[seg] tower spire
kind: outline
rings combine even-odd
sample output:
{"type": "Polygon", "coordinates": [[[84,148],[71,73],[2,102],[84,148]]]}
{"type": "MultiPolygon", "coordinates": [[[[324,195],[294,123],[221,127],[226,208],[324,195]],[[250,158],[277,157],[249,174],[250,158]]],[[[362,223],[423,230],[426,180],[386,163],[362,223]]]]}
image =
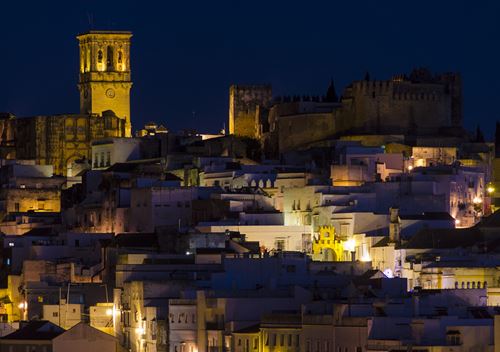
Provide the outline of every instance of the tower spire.
{"type": "Polygon", "coordinates": [[[325,102],[338,102],[338,98],[335,87],[333,78],[331,78],[330,84],[327,90],[325,102]]]}

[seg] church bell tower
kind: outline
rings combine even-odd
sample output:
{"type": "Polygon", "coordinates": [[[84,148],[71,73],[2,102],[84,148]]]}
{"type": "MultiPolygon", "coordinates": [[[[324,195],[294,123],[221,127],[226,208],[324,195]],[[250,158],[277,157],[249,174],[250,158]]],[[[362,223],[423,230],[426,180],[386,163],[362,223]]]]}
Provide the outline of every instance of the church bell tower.
{"type": "Polygon", "coordinates": [[[131,137],[130,100],[130,90],[132,86],[130,64],[130,40],[133,33],[122,31],[91,31],[78,36],[80,52],[79,82],[78,86],[80,94],[80,114],[97,114],[101,115],[103,111],[112,110],[116,116],[125,120],[125,136],[131,137]]]}

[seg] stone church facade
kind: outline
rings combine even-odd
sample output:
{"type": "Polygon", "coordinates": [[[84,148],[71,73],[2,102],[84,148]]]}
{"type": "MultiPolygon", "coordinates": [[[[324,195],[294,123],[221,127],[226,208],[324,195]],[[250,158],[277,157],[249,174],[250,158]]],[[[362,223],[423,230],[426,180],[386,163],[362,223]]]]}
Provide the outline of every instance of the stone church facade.
{"type": "Polygon", "coordinates": [[[11,159],[32,160],[41,165],[53,165],[55,175],[72,176],[72,166],[75,161],[91,161],[91,141],[111,137],[129,137],[131,133],[130,110],[130,89],[132,85],[130,67],[130,32],[93,31],[77,36],[80,44],[80,70],[79,74],[80,114],[69,114],[18,118],[10,114],[0,114],[0,158],[11,159]]]}
{"type": "Polygon", "coordinates": [[[125,133],[125,121],[117,116],[111,111],[105,111],[102,116],[74,114],[49,116],[41,116],[16,119],[15,127],[16,133],[16,158],[21,159],[34,159],[38,165],[54,165],[54,173],[58,175],[73,176],[71,171],[73,163],[78,160],[91,160],[91,141],[98,139],[112,137],[123,137],[125,133]]]}

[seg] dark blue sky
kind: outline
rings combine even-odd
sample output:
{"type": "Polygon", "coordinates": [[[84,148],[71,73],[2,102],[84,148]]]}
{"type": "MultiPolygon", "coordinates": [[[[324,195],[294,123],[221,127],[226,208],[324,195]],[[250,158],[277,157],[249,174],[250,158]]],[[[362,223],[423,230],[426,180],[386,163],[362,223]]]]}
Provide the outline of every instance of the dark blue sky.
{"type": "Polygon", "coordinates": [[[19,116],[76,112],[79,108],[77,87],[78,49],[75,35],[89,29],[89,15],[93,17],[93,29],[130,30],[134,32],[132,51],[132,121],[135,130],[150,120],[161,122],[171,129],[192,128],[209,131],[217,131],[227,119],[228,103],[228,88],[231,83],[272,83],[275,94],[323,94],[332,76],[339,92],[352,80],[362,78],[367,69],[375,79],[384,79],[418,66],[425,66],[435,71],[460,71],[463,77],[465,100],[464,114],[467,127],[472,128],[479,122],[489,137],[500,112],[500,2],[496,1],[289,1],[126,1],[83,0],[59,1],[1,1],[0,10],[2,16],[0,48],[0,111],[9,111],[19,116]]]}

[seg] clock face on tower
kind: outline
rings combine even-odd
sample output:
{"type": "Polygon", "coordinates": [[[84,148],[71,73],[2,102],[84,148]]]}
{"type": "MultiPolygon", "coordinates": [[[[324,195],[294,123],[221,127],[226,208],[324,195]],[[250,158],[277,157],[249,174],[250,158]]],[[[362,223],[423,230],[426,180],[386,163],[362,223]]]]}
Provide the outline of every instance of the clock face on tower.
{"type": "Polygon", "coordinates": [[[108,98],[113,98],[115,97],[115,93],[114,89],[110,88],[108,89],[107,89],[105,93],[108,98]]]}

